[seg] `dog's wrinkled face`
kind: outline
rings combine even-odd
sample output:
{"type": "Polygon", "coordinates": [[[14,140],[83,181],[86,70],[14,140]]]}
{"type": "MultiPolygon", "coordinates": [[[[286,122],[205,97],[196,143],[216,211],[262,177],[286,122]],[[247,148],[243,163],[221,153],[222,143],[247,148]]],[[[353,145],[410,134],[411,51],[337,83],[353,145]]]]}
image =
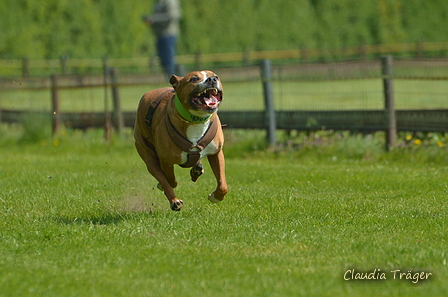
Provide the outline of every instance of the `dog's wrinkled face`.
{"type": "Polygon", "coordinates": [[[206,113],[210,114],[216,112],[223,99],[223,88],[219,77],[211,71],[196,71],[188,74],[184,77],[181,77],[174,75],[170,78],[170,82],[175,90],[180,100],[184,106],[186,108],[194,113],[202,114],[206,113]]]}

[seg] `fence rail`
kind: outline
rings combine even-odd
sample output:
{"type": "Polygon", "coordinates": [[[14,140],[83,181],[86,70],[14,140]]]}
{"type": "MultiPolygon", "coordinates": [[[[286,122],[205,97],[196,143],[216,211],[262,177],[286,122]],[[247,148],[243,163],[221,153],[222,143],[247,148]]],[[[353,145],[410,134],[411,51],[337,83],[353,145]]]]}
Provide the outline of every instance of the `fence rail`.
{"type": "MultiPolygon", "coordinates": [[[[247,51],[219,53],[198,53],[190,55],[180,55],[176,57],[178,64],[185,65],[193,65],[200,70],[204,64],[213,63],[225,63],[236,62],[241,63],[246,66],[251,65],[253,61],[293,59],[304,61],[317,60],[337,57],[341,60],[357,57],[361,59],[365,59],[369,56],[373,56],[377,57],[381,55],[402,53],[406,52],[418,57],[423,57],[427,54],[433,52],[448,52],[448,42],[419,42],[415,43],[384,44],[370,45],[365,45],[346,47],[338,49],[309,49],[304,47],[296,49],[282,50],[247,51]]],[[[52,70],[61,74],[65,74],[69,73],[68,69],[103,69],[107,67],[123,68],[130,67],[144,67],[153,66],[158,63],[158,57],[112,58],[92,58],[86,59],[62,57],[58,59],[31,59],[27,58],[19,59],[4,59],[0,60],[0,69],[9,70],[20,74],[24,77],[30,77],[32,70],[52,70]]],[[[74,71],[76,74],[80,71],[74,71]]]]}
{"type": "MultiPolygon", "coordinates": [[[[346,130],[364,132],[385,131],[387,127],[383,110],[349,110],[345,111],[275,111],[276,123],[277,129],[306,131],[327,129],[338,130],[346,130]]],[[[396,110],[397,127],[397,131],[443,132],[448,132],[448,109],[442,109],[438,110],[396,110]]],[[[266,120],[264,111],[220,111],[219,114],[222,124],[226,124],[226,128],[233,129],[266,129],[266,120]]],[[[60,120],[66,127],[75,129],[102,128],[105,124],[105,117],[104,112],[65,112],[61,114],[60,120]]],[[[2,110],[2,121],[6,123],[19,123],[24,115],[39,113],[43,115],[48,115],[48,113],[40,112],[32,112],[13,110],[2,110]]],[[[126,111],[122,113],[125,127],[134,127],[136,113],[132,111],[126,111]]],[[[116,118],[112,114],[112,121],[116,124],[116,118]]]]}

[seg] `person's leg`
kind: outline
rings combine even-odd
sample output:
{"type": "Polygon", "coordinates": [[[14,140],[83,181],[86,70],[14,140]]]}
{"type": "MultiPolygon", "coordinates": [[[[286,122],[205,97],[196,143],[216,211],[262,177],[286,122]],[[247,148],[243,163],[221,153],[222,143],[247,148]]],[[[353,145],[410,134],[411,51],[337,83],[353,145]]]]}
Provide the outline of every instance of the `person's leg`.
{"type": "Polygon", "coordinates": [[[157,46],[157,47],[160,59],[166,75],[169,77],[173,74],[175,73],[175,65],[176,43],[176,37],[174,36],[164,36],[159,38],[158,37],[157,46]]]}

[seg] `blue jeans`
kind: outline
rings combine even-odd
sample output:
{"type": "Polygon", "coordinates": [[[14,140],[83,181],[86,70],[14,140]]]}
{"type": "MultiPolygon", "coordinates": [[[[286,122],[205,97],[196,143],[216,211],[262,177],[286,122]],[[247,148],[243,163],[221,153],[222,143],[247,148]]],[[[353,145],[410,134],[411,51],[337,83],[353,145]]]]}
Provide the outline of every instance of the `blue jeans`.
{"type": "Polygon", "coordinates": [[[175,59],[174,59],[176,52],[176,43],[177,39],[176,36],[169,35],[165,36],[158,37],[157,42],[157,48],[160,59],[166,75],[169,77],[175,73],[175,59]]]}

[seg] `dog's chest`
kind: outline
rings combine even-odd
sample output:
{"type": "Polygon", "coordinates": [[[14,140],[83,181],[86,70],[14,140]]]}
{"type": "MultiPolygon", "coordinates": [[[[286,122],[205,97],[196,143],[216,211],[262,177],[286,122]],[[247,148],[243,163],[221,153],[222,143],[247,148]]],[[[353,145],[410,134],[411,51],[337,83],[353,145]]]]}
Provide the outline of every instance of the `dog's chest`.
{"type": "MultiPolygon", "coordinates": [[[[186,132],[186,136],[189,141],[195,145],[196,145],[198,141],[202,138],[207,131],[209,126],[209,122],[202,124],[192,125],[188,127],[186,132]]],[[[207,155],[216,153],[216,149],[217,149],[216,145],[214,141],[211,141],[207,146],[201,153],[200,158],[202,158],[207,155]]],[[[187,160],[187,153],[183,151],[182,156],[182,161],[184,164],[187,160]]]]}

